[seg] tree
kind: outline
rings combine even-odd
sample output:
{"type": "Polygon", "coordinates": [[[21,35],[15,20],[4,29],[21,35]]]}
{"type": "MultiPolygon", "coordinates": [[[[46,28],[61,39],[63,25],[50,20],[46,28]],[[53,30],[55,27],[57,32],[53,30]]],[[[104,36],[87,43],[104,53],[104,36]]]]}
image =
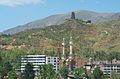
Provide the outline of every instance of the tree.
{"type": "Polygon", "coordinates": [[[96,67],[93,72],[94,78],[97,79],[103,79],[104,75],[102,71],[101,71],[99,67],[96,67]]]}
{"type": "Polygon", "coordinates": [[[113,59],[118,59],[118,53],[114,51],[111,51],[108,53],[107,60],[110,61],[111,67],[111,72],[110,77],[112,77],[112,69],[113,71],[112,62],[113,59]]]}
{"type": "Polygon", "coordinates": [[[35,71],[32,69],[34,68],[32,64],[28,62],[25,66],[25,69],[23,73],[23,78],[26,79],[34,79],[35,77],[35,71]]]}
{"type": "Polygon", "coordinates": [[[4,75],[5,72],[4,71],[3,67],[0,66],[0,79],[2,79],[4,75]]]}
{"type": "Polygon", "coordinates": [[[53,65],[51,64],[44,64],[46,65],[41,65],[40,68],[40,72],[39,70],[40,74],[40,79],[56,79],[56,74],[53,68],[53,65]]]}
{"type": "Polygon", "coordinates": [[[0,66],[2,62],[2,57],[0,55],[0,66]]]}
{"type": "Polygon", "coordinates": [[[8,74],[8,79],[17,79],[17,76],[15,72],[14,71],[10,71],[8,74]]]}
{"type": "Polygon", "coordinates": [[[26,52],[22,50],[16,48],[12,50],[11,50],[8,55],[11,63],[13,64],[14,68],[19,69],[20,68],[21,60],[21,55],[22,57],[26,55],[26,52]]]}
{"type": "Polygon", "coordinates": [[[2,71],[3,75],[3,76],[7,76],[8,73],[13,70],[13,67],[10,62],[6,61],[8,62],[4,62],[2,67],[3,69],[3,73],[2,71]]]}
{"type": "Polygon", "coordinates": [[[67,77],[69,73],[69,71],[67,67],[62,67],[59,71],[60,75],[65,79],[67,79],[67,77]]]}
{"type": "Polygon", "coordinates": [[[107,60],[110,61],[111,61],[111,64],[113,59],[118,59],[118,57],[117,52],[113,51],[110,51],[107,55],[107,60]]]}
{"type": "Polygon", "coordinates": [[[99,62],[101,60],[106,60],[106,52],[102,51],[96,51],[94,57],[95,60],[96,58],[99,62]]]}
{"type": "Polygon", "coordinates": [[[2,61],[1,52],[0,50],[0,79],[2,79],[3,75],[4,72],[2,71],[4,71],[2,65],[2,61]]]}
{"type": "Polygon", "coordinates": [[[74,74],[75,79],[84,79],[84,78],[88,79],[87,70],[84,68],[83,67],[75,69],[74,74]]]}
{"type": "Polygon", "coordinates": [[[7,73],[11,71],[12,69],[13,71],[13,67],[10,62],[5,62],[4,64],[4,68],[6,72],[7,73]]]}

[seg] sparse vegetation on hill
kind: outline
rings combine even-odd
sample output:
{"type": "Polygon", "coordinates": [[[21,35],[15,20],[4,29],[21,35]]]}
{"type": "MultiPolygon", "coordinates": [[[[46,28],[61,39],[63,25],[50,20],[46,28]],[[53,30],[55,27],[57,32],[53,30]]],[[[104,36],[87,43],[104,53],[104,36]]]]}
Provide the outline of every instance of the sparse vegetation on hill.
{"type": "MultiPolygon", "coordinates": [[[[48,54],[53,53],[53,48],[47,48],[50,46],[63,46],[61,45],[62,41],[62,38],[65,38],[66,46],[67,49],[69,45],[68,43],[71,36],[73,37],[73,41],[74,45],[73,46],[76,54],[78,54],[81,52],[87,52],[104,51],[115,51],[120,52],[120,43],[119,45],[120,37],[120,33],[119,28],[114,28],[117,26],[118,27],[120,24],[119,20],[116,20],[112,21],[102,24],[87,24],[83,21],[79,20],[66,20],[63,24],[59,25],[54,25],[44,28],[36,29],[32,29],[17,33],[18,34],[10,35],[5,35],[1,36],[4,38],[1,42],[1,43],[5,44],[10,44],[16,46],[17,46],[21,49],[26,51],[29,53],[35,53],[44,54],[42,53],[48,54]],[[116,26],[114,27],[113,28],[113,23],[116,26]]],[[[55,51],[58,49],[54,49],[55,51]]],[[[69,51],[66,49],[67,50],[66,53],[69,51]]]]}

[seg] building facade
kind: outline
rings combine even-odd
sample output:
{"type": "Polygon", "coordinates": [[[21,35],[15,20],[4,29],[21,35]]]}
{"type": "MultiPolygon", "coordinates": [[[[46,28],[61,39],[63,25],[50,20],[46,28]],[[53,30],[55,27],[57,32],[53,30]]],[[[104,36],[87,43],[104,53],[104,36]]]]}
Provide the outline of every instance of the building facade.
{"type": "Polygon", "coordinates": [[[21,71],[23,72],[25,70],[25,66],[28,62],[33,64],[34,68],[35,72],[36,71],[38,70],[40,65],[42,65],[46,63],[46,56],[44,55],[28,55],[25,57],[21,58],[21,71]]]}
{"type": "Polygon", "coordinates": [[[120,74],[120,61],[114,61],[113,59],[112,63],[107,61],[95,61],[91,63],[87,63],[84,67],[88,70],[94,71],[93,70],[97,67],[101,68],[99,69],[102,70],[104,74],[109,74],[110,76],[111,72],[116,72],[114,73],[120,74]]]}
{"type": "Polygon", "coordinates": [[[112,70],[113,71],[117,73],[120,73],[120,63],[118,64],[105,64],[101,67],[101,71],[102,70],[104,74],[111,74],[112,70]]]}
{"type": "Polygon", "coordinates": [[[48,64],[52,64],[53,66],[53,68],[56,72],[59,68],[59,62],[58,57],[48,57],[45,55],[27,55],[26,57],[22,57],[21,60],[21,71],[22,73],[25,69],[25,66],[28,62],[33,64],[35,73],[36,73],[36,75],[39,70],[39,66],[41,65],[48,64]]]}
{"type": "Polygon", "coordinates": [[[55,67],[52,68],[56,71],[60,70],[59,69],[59,61],[58,57],[46,57],[46,64],[51,64],[55,67]]]}

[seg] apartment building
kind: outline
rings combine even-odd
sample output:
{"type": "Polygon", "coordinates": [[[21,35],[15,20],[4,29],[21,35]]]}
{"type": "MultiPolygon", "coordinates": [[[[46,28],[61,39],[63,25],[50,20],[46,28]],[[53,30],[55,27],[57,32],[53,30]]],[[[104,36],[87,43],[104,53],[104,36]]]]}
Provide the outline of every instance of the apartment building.
{"type": "Polygon", "coordinates": [[[120,63],[113,64],[107,63],[108,64],[104,64],[101,66],[101,70],[102,70],[104,74],[109,74],[113,71],[117,73],[120,73],[120,63]]]}
{"type": "Polygon", "coordinates": [[[25,65],[29,62],[33,64],[35,72],[37,73],[39,70],[39,66],[41,65],[48,64],[52,64],[53,66],[53,68],[56,72],[59,68],[59,61],[58,57],[50,57],[52,56],[48,57],[45,55],[27,55],[26,57],[22,57],[21,60],[21,71],[22,73],[25,69],[25,65]]]}
{"type": "Polygon", "coordinates": [[[51,64],[55,67],[52,68],[56,71],[60,70],[59,69],[59,61],[58,57],[46,57],[46,64],[51,64]]]}

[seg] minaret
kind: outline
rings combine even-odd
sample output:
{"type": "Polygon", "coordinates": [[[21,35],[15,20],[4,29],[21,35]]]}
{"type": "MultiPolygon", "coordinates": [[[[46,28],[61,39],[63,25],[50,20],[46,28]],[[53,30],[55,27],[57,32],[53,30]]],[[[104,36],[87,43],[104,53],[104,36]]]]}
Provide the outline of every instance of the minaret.
{"type": "Polygon", "coordinates": [[[72,59],[73,53],[73,49],[72,44],[73,46],[72,37],[70,37],[70,43],[69,41],[70,47],[70,54],[69,59],[72,59]]]}
{"type": "Polygon", "coordinates": [[[63,38],[63,44],[62,42],[63,49],[62,53],[63,51],[62,56],[62,60],[66,59],[65,58],[65,38],[63,38]]]}

